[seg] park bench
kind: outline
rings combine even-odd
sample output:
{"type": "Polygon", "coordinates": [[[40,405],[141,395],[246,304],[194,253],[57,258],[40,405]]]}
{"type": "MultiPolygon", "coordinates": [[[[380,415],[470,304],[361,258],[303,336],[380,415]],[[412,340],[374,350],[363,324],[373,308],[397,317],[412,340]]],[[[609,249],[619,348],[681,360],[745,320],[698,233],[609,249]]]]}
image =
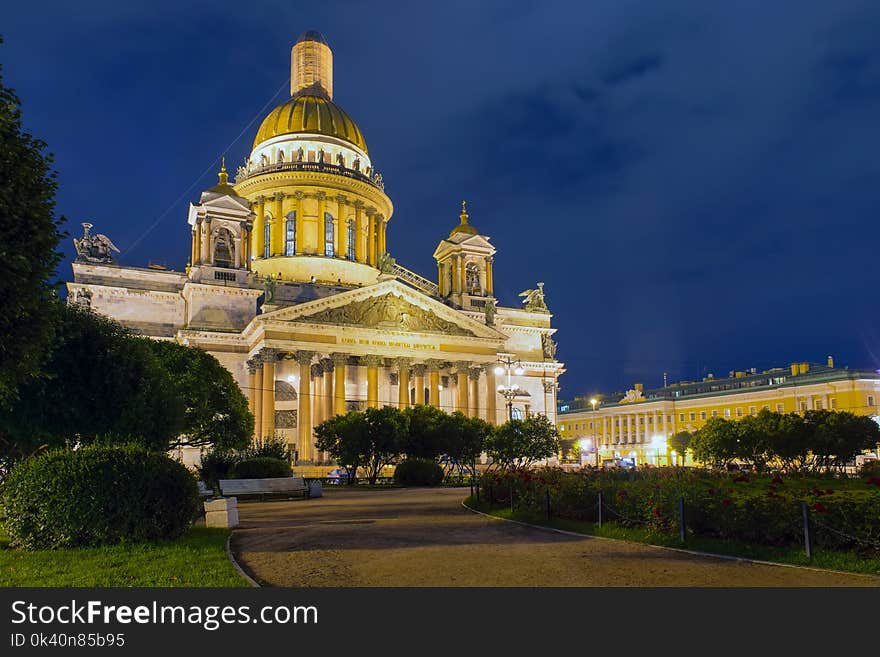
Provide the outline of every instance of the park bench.
{"type": "Polygon", "coordinates": [[[285,477],[281,478],[245,479],[223,479],[218,482],[223,496],[260,496],[261,499],[267,495],[280,496],[290,496],[299,495],[305,497],[309,497],[309,488],[303,477],[285,477]]]}
{"type": "Polygon", "coordinates": [[[208,488],[204,481],[198,481],[198,492],[201,498],[208,498],[214,496],[214,491],[208,488]]]}

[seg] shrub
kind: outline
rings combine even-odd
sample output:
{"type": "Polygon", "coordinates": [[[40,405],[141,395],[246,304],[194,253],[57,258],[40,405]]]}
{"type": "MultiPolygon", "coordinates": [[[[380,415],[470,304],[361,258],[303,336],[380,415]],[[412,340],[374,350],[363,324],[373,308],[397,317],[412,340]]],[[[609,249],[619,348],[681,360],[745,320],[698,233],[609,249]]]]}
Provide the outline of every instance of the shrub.
{"type": "Polygon", "coordinates": [[[867,460],[859,469],[858,473],[860,477],[870,478],[880,476],[880,460],[867,460]]]}
{"type": "Polygon", "coordinates": [[[235,464],[232,469],[232,474],[235,478],[244,479],[277,478],[291,476],[291,468],[289,462],[281,459],[269,457],[258,457],[243,460],[235,464]]]}
{"type": "Polygon", "coordinates": [[[220,479],[227,479],[231,478],[233,469],[239,459],[233,452],[223,451],[213,451],[206,454],[202,457],[201,462],[196,468],[198,475],[206,484],[210,488],[216,488],[220,479]]]}
{"type": "Polygon", "coordinates": [[[394,474],[395,482],[404,486],[434,486],[438,485],[442,482],[444,475],[443,470],[437,462],[431,459],[409,458],[402,461],[396,466],[394,474]]]}
{"type": "Polygon", "coordinates": [[[187,531],[199,507],[199,498],[195,480],[186,468],[163,453],[150,451],[136,445],[114,446],[94,445],[75,450],[55,450],[21,462],[11,473],[4,485],[3,503],[7,514],[6,527],[14,545],[29,549],[45,549],[105,545],[123,542],[136,542],[175,538],[187,531]]]}

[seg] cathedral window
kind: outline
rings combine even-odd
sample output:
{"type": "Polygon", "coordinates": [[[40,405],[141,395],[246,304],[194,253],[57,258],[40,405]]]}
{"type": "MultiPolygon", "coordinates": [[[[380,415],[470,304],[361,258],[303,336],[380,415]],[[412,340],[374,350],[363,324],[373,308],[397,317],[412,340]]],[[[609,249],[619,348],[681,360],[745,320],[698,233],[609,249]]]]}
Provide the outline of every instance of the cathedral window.
{"type": "Polygon", "coordinates": [[[334,227],[333,218],[330,213],[325,213],[324,217],[325,223],[325,246],[324,255],[330,257],[334,256],[334,227]]]}
{"type": "Polygon", "coordinates": [[[269,258],[271,254],[271,223],[269,218],[267,217],[264,224],[264,237],[263,258],[269,258]]]}
{"type": "Polygon", "coordinates": [[[293,256],[296,252],[296,211],[288,213],[285,225],[285,256],[293,256]]]}
{"type": "Polygon", "coordinates": [[[468,263],[466,266],[466,286],[468,294],[479,295],[482,293],[480,282],[480,273],[478,267],[475,263],[468,263]]]}
{"type": "Polygon", "coordinates": [[[355,242],[355,228],[353,219],[347,222],[347,252],[346,256],[348,260],[353,261],[355,260],[356,247],[355,242]]]}

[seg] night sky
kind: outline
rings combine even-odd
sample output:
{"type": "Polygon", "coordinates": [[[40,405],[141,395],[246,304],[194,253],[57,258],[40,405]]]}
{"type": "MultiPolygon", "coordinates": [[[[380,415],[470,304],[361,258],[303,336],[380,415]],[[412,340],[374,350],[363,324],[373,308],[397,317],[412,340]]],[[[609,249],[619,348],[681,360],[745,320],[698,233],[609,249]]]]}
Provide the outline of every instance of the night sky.
{"type": "MultiPolygon", "coordinates": [[[[560,396],[662,384],[664,371],[672,381],[754,367],[761,369],[834,355],[838,366],[880,368],[878,233],[880,211],[880,2],[835,0],[705,2],[608,0],[581,2],[251,2],[113,2],[16,2],[3,7],[0,54],[5,84],[15,88],[22,100],[26,128],[49,143],[59,174],[58,210],[68,218],[72,236],[89,220],[122,249],[122,264],[159,263],[182,270],[190,250],[186,205],[214,181],[222,153],[233,170],[245,157],[262,116],[288,97],[289,49],[300,33],[311,28],[323,32],[334,52],[335,100],[359,123],[395,208],[388,235],[389,252],[403,265],[435,279],[434,248],[456,223],[461,200],[468,199],[472,223],[496,245],[496,292],[502,305],[519,305],[518,293],[544,280],[565,373],[560,396]]],[[[59,279],[69,280],[73,244],[67,239],[59,279]]]]}

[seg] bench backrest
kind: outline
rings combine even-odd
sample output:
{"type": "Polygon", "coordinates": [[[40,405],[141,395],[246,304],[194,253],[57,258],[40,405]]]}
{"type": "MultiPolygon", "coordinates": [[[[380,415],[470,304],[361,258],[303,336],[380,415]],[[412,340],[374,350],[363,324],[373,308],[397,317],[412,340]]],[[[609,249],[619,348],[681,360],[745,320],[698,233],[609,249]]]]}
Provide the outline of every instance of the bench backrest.
{"type": "Polygon", "coordinates": [[[307,488],[303,477],[287,477],[283,478],[245,479],[219,480],[220,489],[224,495],[243,494],[280,493],[303,491],[307,488]]]}

